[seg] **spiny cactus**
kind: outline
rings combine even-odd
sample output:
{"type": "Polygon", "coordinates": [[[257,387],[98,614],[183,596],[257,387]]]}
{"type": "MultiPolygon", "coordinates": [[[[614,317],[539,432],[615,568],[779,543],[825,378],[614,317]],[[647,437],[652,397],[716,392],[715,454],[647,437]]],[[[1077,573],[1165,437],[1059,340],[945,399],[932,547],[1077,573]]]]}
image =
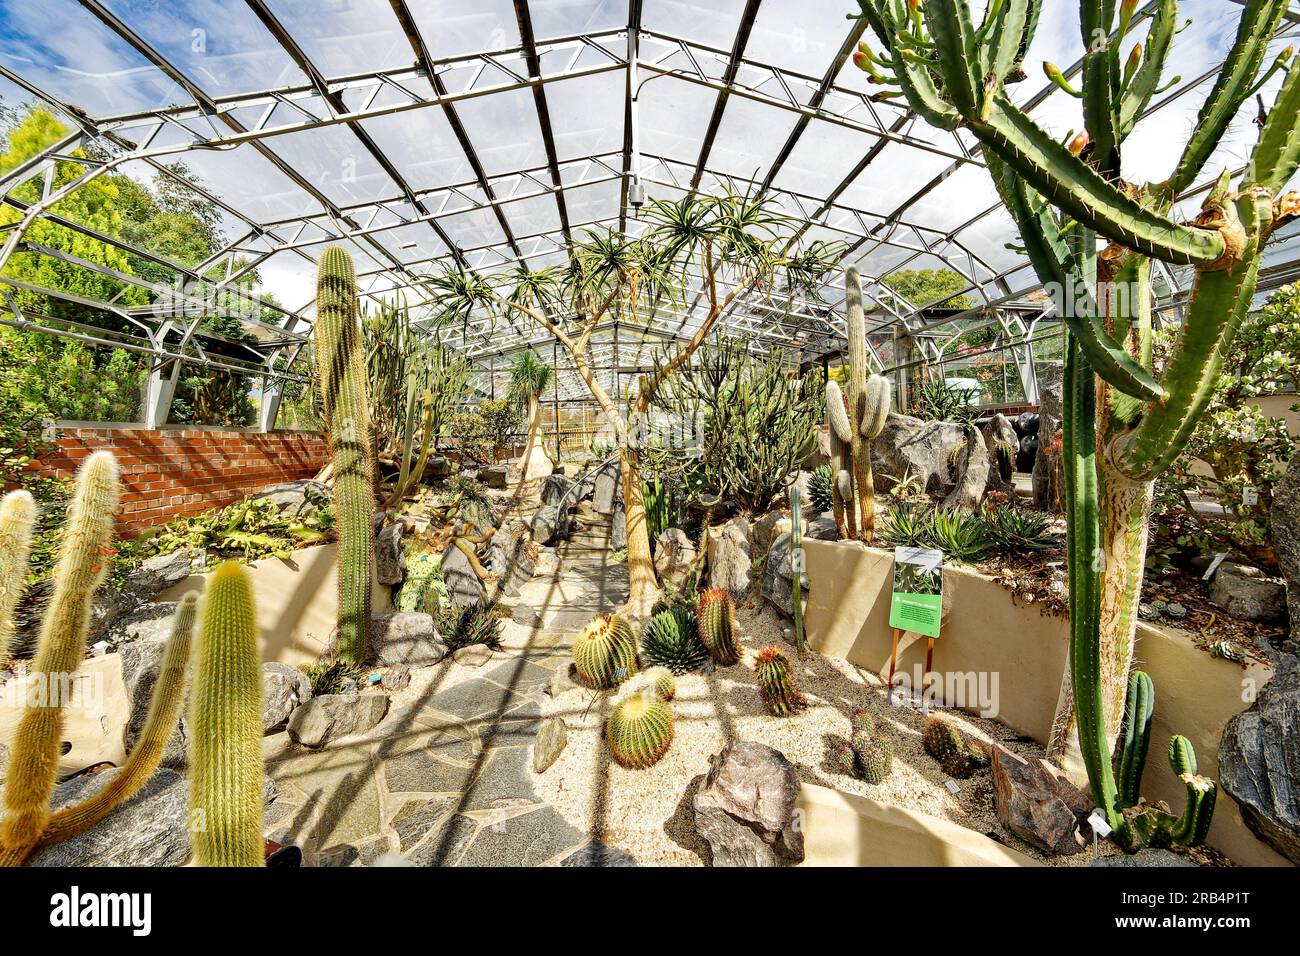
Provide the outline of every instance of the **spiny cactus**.
{"type": "Polygon", "coordinates": [[[830,465],[821,465],[811,473],[808,484],[809,496],[809,503],[815,513],[823,514],[833,509],[833,477],[830,465]]]}
{"type": "Polygon", "coordinates": [[[667,667],[655,666],[636,674],[622,685],[619,690],[618,699],[638,693],[650,692],[665,702],[673,701],[677,688],[673,674],[667,667]]]}
{"type": "Polygon", "coordinates": [[[351,257],[343,248],[328,247],[321,256],[317,279],[317,315],[313,338],[321,400],[328,431],[334,470],[334,499],[339,531],[338,594],[339,658],[359,665],[366,657],[370,612],[375,507],[368,382],[362,333],[358,316],[355,272],[351,257]]]}
{"type": "Polygon", "coordinates": [[[779,647],[769,646],[759,651],[755,664],[756,677],[759,690],[768,709],[774,716],[788,716],[806,707],[806,700],[798,690],[792,671],[790,659],[779,647]]]}
{"type": "Polygon", "coordinates": [[[833,771],[851,777],[856,777],[859,773],[854,750],[850,741],[835,737],[829,744],[828,762],[833,771]]]}
{"type": "Polygon", "coordinates": [[[924,750],[938,762],[947,775],[956,779],[966,779],[989,764],[989,755],[981,743],[967,740],[947,719],[937,715],[931,715],[924,725],[922,737],[924,750]]]}
{"type": "Polygon", "coordinates": [[[876,736],[876,723],[873,717],[868,711],[861,709],[855,709],[850,716],[851,733],[861,734],[869,738],[876,736]]]}
{"type": "Polygon", "coordinates": [[[684,674],[700,669],[709,659],[709,653],[699,638],[695,615],[685,609],[661,611],[653,616],[642,633],[642,655],[651,664],[665,667],[675,674],[684,674]]]}
{"type": "Polygon", "coordinates": [[[733,598],[723,589],[712,588],[701,593],[696,610],[698,633],[714,662],[722,666],[734,665],[740,660],[741,649],[735,634],[735,608],[733,598]]]}
{"type": "Polygon", "coordinates": [[[219,566],[209,578],[201,607],[189,717],[192,736],[190,754],[190,823],[196,860],[202,866],[263,866],[262,818],[264,808],[261,703],[261,670],[256,613],[250,584],[244,569],[232,561],[219,566]]]}
{"type": "Polygon", "coordinates": [[[794,644],[801,654],[808,649],[805,630],[802,593],[802,580],[805,568],[805,553],[803,549],[803,526],[801,494],[799,487],[795,486],[789,489],[792,525],[790,549],[790,559],[793,573],[792,590],[792,610],[794,622],[794,644]]]}
{"type": "Polygon", "coordinates": [[[669,705],[653,693],[642,693],[629,696],[616,703],[607,721],[606,733],[607,743],[612,756],[621,766],[631,769],[645,769],[657,762],[669,750],[674,734],[673,714],[669,705]]]}
{"type": "Polygon", "coordinates": [[[615,687],[630,678],[637,670],[635,634],[630,624],[619,615],[607,613],[591,618],[574,641],[572,656],[579,678],[590,689],[602,689],[615,687]]]}
{"type": "Polygon", "coordinates": [[[61,809],[53,814],[39,842],[42,847],[60,842],[84,831],[101,820],[119,805],[130,799],[144,787],[158,768],[178,725],[185,698],[198,596],[190,592],[183,597],[177,608],[170,636],[165,646],[145,721],[134,747],[122,768],[97,793],[80,804],[61,809]]]}
{"type": "Polygon", "coordinates": [[[855,733],[852,739],[851,746],[858,771],[864,781],[870,784],[877,785],[883,782],[892,771],[893,761],[892,746],[888,740],[882,737],[870,737],[866,735],[855,733]]]}
{"type": "Polygon", "coordinates": [[[53,593],[41,625],[37,653],[28,679],[42,682],[46,691],[36,700],[30,700],[14,733],[4,799],[6,812],[0,831],[0,861],[17,864],[37,845],[50,819],[49,801],[55,784],[62,734],[63,688],[67,688],[85,656],[93,595],[105,578],[120,490],[119,469],[111,453],[99,452],[87,458],[78,473],[54,577],[53,593]]]}
{"type": "Polygon", "coordinates": [[[34,526],[37,514],[35,502],[31,494],[25,491],[15,491],[6,495],[0,503],[0,668],[7,666],[10,658],[9,650],[15,629],[14,613],[25,586],[34,526]]]}

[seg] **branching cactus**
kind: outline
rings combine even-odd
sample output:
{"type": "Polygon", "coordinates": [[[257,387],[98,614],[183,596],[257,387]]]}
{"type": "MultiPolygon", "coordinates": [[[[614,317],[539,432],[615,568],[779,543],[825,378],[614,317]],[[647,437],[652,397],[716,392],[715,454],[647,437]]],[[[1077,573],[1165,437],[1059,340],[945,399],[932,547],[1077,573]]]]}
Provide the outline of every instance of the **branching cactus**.
{"type": "Polygon", "coordinates": [[[358,311],[355,272],[351,256],[340,247],[329,247],[320,258],[317,282],[317,313],[313,341],[320,393],[333,461],[334,498],[339,529],[338,595],[339,658],[358,665],[365,660],[369,627],[375,507],[367,369],[358,311]]]}
{"type": "Polygon", "coordinates": [[[872,541],[875,525],[875,495],[870,443],[882,433],[890,411],[891,385],[885,377],[868,372],[866,328],[860,275],[855,267],[849,267],[845,272],[849,362],[847,403],[838,383],[828,381],[826,394],[833,477],[833,510],[841,537],[872,541]]]}
{"type": "Polygon", "coordinates": [[[9,664],[9,650],[15,630],[14,614],[25,587],[35,521],[37,513],[35,502],[31,494],[25,491],[15,491],[6,495],[0,503],[0,669],[9,664]]]}
{"type": "Polygon", "coordinates": [[[247,574],[240,565],[227,561],[210,575],[201,607],[189,717],[192,736],[190,755],[190,824],[196,861],[203,866],[263,866],[262,818],[264,809],[261,704],[261,667],[255,606],[247,574]]]}
{"type": "Polygon", "coordinates": [[[1071,616],[1070,673],[1063,688],[1049,756],[1062,760],[1074,727],[1096,800],[1121,838],[1128,834],[1111,762],[1128,686],[1154,479],[1181,454],[1210,398],[1213,381],[1255,293],[1264,246],[1277,229],[1300,214],[1300,195],[1282,192],[1300,165],[1300,71],[1290,67],[1290,47],[1268,64],[1266,51],[1288,7],[1287,0],[1247,0],[1236,35],[1171,175],[1161,183],[1137,184],[1122,180],[1122,146],[1163,86],[1162,77],[1181,24],[1177,0],[1161,0],[1139,13],[1137,0],[1081,0],[1084,54],[1078,89],[1051,63],[1045,66],[1049,79],[1080,100],[1085,130],[1062,144],[1014,104],[1005,87],[1025,75],[1020,62],[1035,33],[1042,0],[1001,0],[988,4],[983,23],[975,24],[968,0],[859,0],[860,10],[882,48],[878,54],[864,44],[854,60],[931,124],[946,130],[964,128],[975,136],[1032,264],[1069,331],[1063,415],[1071,616]],[[1261,115],[1259,139],[1243,175],[1224,172],[1208,191],[1199,217],[1180,222],[1174,202],[1201,179],[1235,116],[1280,70],[1287,73],[1271,109],[1261,115]],[[1152,365],[1152,260],[1196,270],[1179,340],[1162,369],[1152,365]]]}

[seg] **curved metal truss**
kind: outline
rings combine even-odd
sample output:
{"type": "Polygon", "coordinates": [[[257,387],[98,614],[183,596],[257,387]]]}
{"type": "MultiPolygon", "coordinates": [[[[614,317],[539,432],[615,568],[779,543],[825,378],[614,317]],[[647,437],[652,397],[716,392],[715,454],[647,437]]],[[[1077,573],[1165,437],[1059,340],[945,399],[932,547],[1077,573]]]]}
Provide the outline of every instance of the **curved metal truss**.
{"type": "MultiPolygon", "coordinates": [[[[213,72],[157,27],[160,15],[183,37],[191,34],[186,3],[172,11],[132,0],[15,0],[13,6],[44,9],[47,28],[95,36],[124,67],[119,73],[63,82],[64,64],[24,60],[0,47],[0,93],[46,104],[70,127],[69,135],[0,178],[0,201],[21,215],[1,232],[0,269],[16,250],[42,254],[152,291],[150,306],[131,308],[0,278],[0,322],[151,355],[147,421],[164,422],[182,363],[205,364],[261,378],[263,428],[274,427],[279,395],[308,342],[314,303],[246,297],[239,316],[254,337],[244,356],[214,355],[199,325],[255,272],[294,276],[301,291],[323,247],[342,242],[357,258],[362,296],[372,301],[401,294],[425,324],[436,312],[423,280],[446,259],[487,273],[560,263],[583,230],[608,227],[636,235],[645,194],[668,198],[730,186],[763,190],[800,224],[799,235],[846,242],[874,303],[873,362],[906,380],[907,364],[892,360],[902,342],[934,366],[958,361],[954,343],[984,329],[985,349],[1002,355],[1024,402],[1037,402],[1036,345],[1060,336],[1051,308],[1019,252],[970,137],[929,129],[902,106],[875,101],[849,60],[864,31],[861,23],[790,0],[731,0],[713,5],[669,0],[498,0],[468,5],[435,21],[421,0],[329,0],[317,12],[339,16],[337,25],[314,23],[309,4],[247,0],[215,6],[236,23],[242,43],[225,55],[275,64],[255,82],[213,82],[213,72]],[[53,207],[80,187],[110,172],[169,177],[220,211],[228,241],[205,261],[188,267],[58,215],[53,207]],[[168,291],[38,243],[28,228],[43,219],[171,270],[176,282],[168,291]],[[947,311],[887,289],[890,274],[916,268],[948,268],[963,278],[972,308],[947,311]],[[15,289],[34,290],[114,317],[134,332],[117,333],[19,310],[15,289]],[[428,41],[469,22],[492,42],[473,52],[441,52],[428,41]],[[169,165],[179,160],[222,173],[227,189],[198,185],[169,165]],[[156,91],[154,99],[97,94],[125,76],[156,91]],[[80,176],[56,189],[56,166],[77,163],[80,176]],[[40,181],[40,200],[24,203],[14,190],[40,181]],[[108,106],[97,109],[75,98],[81,92],[108,106]]],[[[739,299],[722,326],[760,351],[786,349],[791,363],[835,362],[845,339],[839,275],[831,275],[818,300],[739,299]]],[[[694,331],[702,317],[698,278],[684,307],[660,310],[635,327],[613,320],[594,335],[593,364],[612,393],[625,393],[625,379],[652,367],[659,348],[694,331]]],[[[552,337],[513,318],[481,314],[435,334],[477,363],[482,393],[491,394],[512,355],[529,348],[551,359],[552,337]]],[[[1169,90],[1150,111],[1188,116],[1220,64],[1207,54],[1199,71],[1169,90]]],[[[1277,238],[1262,289],[1296,278],[1295,229],[1277,238]]],[[[1161,317],[1177,322],[1189,277],[1164,270],[1161,317]]],[[[554,402],[582,401],[586,387],[560,363],[554,402]]],[[[1040,114],[1061,105],[1046,82],[1023,101],[1040,114]]],[[[1285,35],[1300,33],[1300,12],[1291,13],[1285,35]]]]}

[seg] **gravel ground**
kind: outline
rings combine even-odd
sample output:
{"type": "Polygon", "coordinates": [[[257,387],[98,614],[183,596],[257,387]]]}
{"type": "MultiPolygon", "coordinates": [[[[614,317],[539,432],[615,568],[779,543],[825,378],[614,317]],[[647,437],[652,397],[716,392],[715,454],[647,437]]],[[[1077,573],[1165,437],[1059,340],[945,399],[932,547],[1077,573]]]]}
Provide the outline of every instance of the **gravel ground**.
{"type": "MultiPolygon", "coordinates": [[[[633,855],[643,865],[706,865],[710,851],[693,831],[691,799],[708,768],[708,759],[732,740],[760,741],[782,752],[794,764],[802,780],[931,814],[997,837],[1007,845],[1053,865],[1087,865],[1093,854],[1048,858],[1000,828],[994,811],[991,774],[988,770],[959,783],[958,795],[947,791],[947,777],[921,747],[923,716],[917,708],[888,706],[883,681],[842,660],[810,654],[800,662],[784,633],[786,626],[774,610],[739,609],[737,619],[746,650],[741,664],[711,673],[678,676],[674,702],[675,739],[666,757],[646,771],[624,770],[610,759],[602,736],[612,694],[596,695],[580,688],[546,700],[544,714],[562,716],[568,728],[568,745],[553,766],[534,780],[539,797],[552,803],[570,823],[633,855]],[[878,787],[830,770],[826,759],[828,737],[848,737],[850,711],[867,708],[894,749],[894,772],[878,787]],[[753,658],[767,644],[780,645],[796,663],[797,680],[810,705],[794,717],[778,718],[768,714],[754,685],[753,658]]],[[[963,731],[982,741],[996,741],[1025,756],[1041,756],[1042,748],[995,722],[946,711],[963,731]]]]}

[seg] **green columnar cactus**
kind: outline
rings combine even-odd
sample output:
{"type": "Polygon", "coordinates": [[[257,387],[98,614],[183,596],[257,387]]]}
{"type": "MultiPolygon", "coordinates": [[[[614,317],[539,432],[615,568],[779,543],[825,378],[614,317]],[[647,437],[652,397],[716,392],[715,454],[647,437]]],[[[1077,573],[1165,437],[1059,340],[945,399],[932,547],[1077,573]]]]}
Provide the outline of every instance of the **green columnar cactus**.
{"type": "Polygon", "coordinates": [[[14,734],[4,797],[6,816],[0,827],[0,861],[17,864],[36,846],[50,819],[49,802],[56,780],[62,733],[62,712],[73,677],[85,657],[93,596],[105,577],[120,489],[119,469],[111,453],[99,452],[89,456],[79,470],[55,572],[53,594],[41,625],[38,648],[28,680],[40,682],[35,701],[31,697],[14,734]]]}
{"type": "Polygon", "coordinates": [[[892,746],[888,740],[882,737],[878,738],[855,732],[851,745],[859,775],[867,783],[877,785],[883,782],[892,772],[893,760],[892,746]]]}
{"type": "Polygon", "coordinates": [[[240,565],[227,561],[210,575],[201,607],[189,717],[192,737],[190,755],[190,823],[196,860],[201,866],[263,866],[262,821],[264,807],[261,704],[261,667],[255,606],[248,577],[240,565]]]}
{"type": "Polygon", "coordinates": [[[735,607],[733,599],[724,589],[712,588],[700,594],[696,612],[698,632],[701,640],[715,663],[722,666],[732,666],[740,660],[741,648],[735,634],[735,607]]]}
{"type": "Polygon", "coordinates": [[[630,624],[619,615],[606,613],[592,618],[574,640],[572,655],[579,678],[590,689],[605,689],[617,686],[630,678],[637,670],[635,634],[630,624]]]}
{"type": "Polygon", "coordinates": [[[157,770],[178,724],[184,703],[197,604],[197,595],[190,593],[184,596],[177,609],[169,639],[164,650],[145,722],[135,746],[123,766],[101,790],[81,803],[55,812],[41,837],[40,846],[47,846],[63,841],[88,829],[141,790],[157,770]]]}
{"type": "Polygon", "coordinates": [[[1135,2],[1081,0],[1082,89],[1071,87],[1050,63],[1047,75],[1082,102],[1086,130],[1067,145],[1060,144],[1014,103],[1005,86],[1024,75],[1018,62],[1034,37],[1040,0],[1006,0],[988,5],[983,23],[975,25],[968,0],[932,0],[904,5],[893,0],[859,0],[860,13],[884,48],[883,55],[862,47],[856,60],[877,82],[894,86],[931,125],[973,133],[1038,276],[1055,298],[1058,312],[1069,330],[1064,413],[1071,621],[1070,669],[1048,754],[1062,760],[1074,725],[1095,798],[1121,840],[1129,838],[1110,757],[1123,718],[1154,479],[1182,453],[1212,394],[1212,384],[1255,293],[1262,254],[1271,234],[1300,214],[1300,195],[1278,195],[1300,167],[1300,70],[1290,68],[1271,109],[1261,116],[1259,140],[1239,182],[1225,172],[1205,198],[1201,215],[1187,223],[1174,218],[1175,201],[1202,176],[1235,116],[1293,56],[1288,47],[1267,67],[1268,47],[1288,7],[1287,0],[1246,0],[1235,38],[1170,178],[1143,186],[1122,181],[1122,146],[1157,94],[1180,22],[1178,0],[1157,0],[1152,11],[1137,15],[1135,2]],[[1153,368],[1151,342],[1151,260],[1197,271],[1179,340],[1159,376],[1153,368]],[[1131,36],[1144,26],[1147,33],[1123,51],[1131,36]]]}
{"type": "Polygon", "coordinates": [[[654,693],[641,693],[624,698],[616,704],[607,721],[606,736],[610,753],[621,766],[630,769],[644,769],[653,765],[669,750],[674,734],[673,714],[670,706],[654,693]]]}
{"type": "Polygon", "coordinates": [[[14,613],[25,587],[34,526],[37,514],[35,502],[31,494],[25,491],[15,491],[6,495],[0,503],[0,668],[7,666],[10,658],[9,650],[15,629],[14,613]]]}
{"type": "Polygon", "coordinates": [[[666,667],[673,673],[678,675],[697,670],[709,660],[709,652],[700,640],[694,615],[685,610],[666,610],[655,615],[647,624],[642,634],[642,654],[649,663],[666,667]]]}
{"type": "Polygon", "coordinates": [[[339,596],[339,657],[357,665],[365,660],[369,627],[375,508],[370,414],[366,363],[358,312],[355,274],[351,256],[340,247],[329,247],[320,258],[317,282],[317,317],[313,335],[319,387],[333,461],[334,496],[339,532],[338,590],[339,596]]]}
{"type": "Polygon", "coordinates": [[[832,470],[829,465],[823,465],[814,470],[811,474],[809,481],[809,503],[816,514],[823,514],[833,509],[833,481],[832,470]]]}
{"type": "Polygon", "coordinates": [[[853,464],[850,440],[852,431],[843,394],[837,382],[827,381],[826,394],[830,466],[831,472],[832,510],[840,539],[856,539],[857,527],[853,477],[853,464]]]}
{"type": "Polygon", "coordinates": [[[789,494],[792,519],[791,544],[791,560],[794,573],[792,585],[792,607],[794,622],[795,647],[802,653],[807,650],[802,595],[802,583],[805,555],[802,545],[803,524],[800,489],[796,486],[790,488],[789,494]]]}
{"type": "Polygon", "coordinates": [[[790,659],[777,646],[770,646],[759,651],[755,663],[756,679],[760,693],[769,711],[776,716],[789,716],[806,707],[806,700],[797,687],[792,671],[790,659]]]}

